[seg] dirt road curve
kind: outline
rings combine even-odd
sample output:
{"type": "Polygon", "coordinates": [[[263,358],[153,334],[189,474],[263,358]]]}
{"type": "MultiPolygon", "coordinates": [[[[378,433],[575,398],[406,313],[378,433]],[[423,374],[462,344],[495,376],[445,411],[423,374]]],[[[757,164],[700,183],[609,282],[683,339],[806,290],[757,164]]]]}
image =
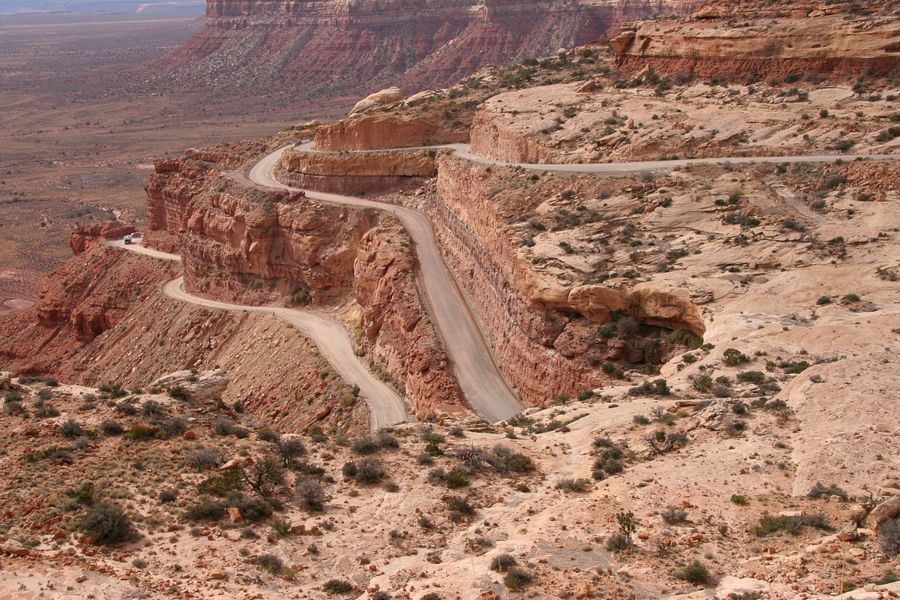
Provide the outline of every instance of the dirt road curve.
{"type": "MultiPolygon", "coordinates": [[[[361,398],[365,400],[370,412],[370,427],[376,430],[403,422],[408,419],[405,403],[398,393],[371,373],[356,354],[348,332],[339,322],[311,311],[278,307],[258,307],[233,304],[211,300],[190,294],[183,289],[183,278],[179,277],[165,284],[162,291],[165,295],[176,300],[218,310],[253,312],[271,314],[296,328],[313,341],[323,356],[348,385],[359,385],[361,398]]],[[[181,261],[179,256],[162,252],[136,244],[126,245],[121,241],[109,241],[106,245],[138,253],[162,260],[181,261]]]]}
{"type": "MultiPolygon", "coordinates": [[[[343,195],[306,191],[307,197],[327,203],[382,210],[397,216],[412,237],[420,266],[419,275],[420,286],[458,382],[469,404],[481,417],[490,422],[502,421],[520,413],[523,407],[497,367],[489,347],[466,300],[456,282],[444,264],[429,220],[419,210],[343,195]]],[[[290,190],[298,190],[277,182],[273,174],[285,147],[264,157],[251,170],[250,179],[259,185],[290,190]]]]}

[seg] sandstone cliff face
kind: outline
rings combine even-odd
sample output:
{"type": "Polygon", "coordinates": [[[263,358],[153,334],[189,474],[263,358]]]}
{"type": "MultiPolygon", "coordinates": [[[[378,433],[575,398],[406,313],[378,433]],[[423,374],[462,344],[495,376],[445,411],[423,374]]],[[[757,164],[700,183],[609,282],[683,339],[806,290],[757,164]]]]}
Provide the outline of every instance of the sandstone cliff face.
{"type": "Polygon", "coordinates": [[[706,331],[697,307],[688,299],[673,293],[652,288],[627,292],[591,285],[569,288],[543,281],[521,254],[518,241],[509,230],[509,218],[535,208],[499,201],[494,192],[503,176],[494,177],[492,171],[445,154],[439,157],[436,190],[421,206],[436,223],[435,230],[450,266],[469,294],[486,330],[501,368],[525,402],[532,405],[547,402],[560,393],[573,394],[607,384],[610,380],[599,367],[606,360],[642,362],[655,353],[654,361],[671,353],[674,347],[645,348],[646,340],[635,334],[599,340],[598,327],[616,317],[625,316],[639,323],[686,330],[698,336],[706,331]]]}
{"type": "Polygon", "coordinates": [[[305,189],[348,194],[370,193],[400,187],[407,187],[419,185],[436,174],[435,155],[433,151],[411,152],[370,152],[359,154],[306,152],[289,150],[284,153],[281,165],[280,181],[305,189]]]}
{"type": "Polygon", "coordinates": [[[165,78],[195,85],[236,88],[251,85],[261,89],[293,87],[303,96],[337,96],[399,85],[409,91],[446,85],[488,64],[500,64],[555,53],[559,47],[570,47],[597,39],[624,21],[680,10],[697,3],[683,0],[609,0],[589,3],[527,0],[451,1],[423,0],[309,1],[287,0],[207,0],[207,27],[157,65],[165,78]]]}
{"type": "MultiPolygon", "coordinates": [[[[189,156],[179,160],[160,162],[147,188],[151,237],[161,231],[177,235],[187,288],[199,293],[251,304],[282,302],[300,290],[307,292],[312,307],[343,308],[359,313],[363,349],[370,351],[374,368],[380,369],[405,389],[418,416],[430,415],[438,407],[459,409],[463,403],[433,328],[417,295],[414,265],[408,240],[399,242],[395,225],[382,225],[378,212],[333,206],[309,200],[301,194],[260,189],[238,175],[225,173],[189,156]]],[[[333,167],[326,157],[323,166],[333,167]]]]}
{"type": "Polygon", "coordinates": [[[611,42],[620,69],[625,72],[633,72],[649,67],[661,73],[693,73],[702,77],[751,75],[782,78],[790,74],[815,73],[840,76],[866,74],[880,76],[896,71],[900,53],[900,23],[887,13],[877,16],[882,5],[874,2],[828,5],[810,2],[790,3],[789,7],[763,7],[751,2],[738,2],[733,5],[710,7],[684,19],[649,22],[626,28],[611,42]]]}
{"type": "Polygon", "coordinates": [[[333,124],[321,127],[316,132],[315,139],[316,149],[326,151],[344,151],[425,146],[469,141],[467,132],[449,127],[438,117],[407,118],[389,113],[380,113],[371,115],[353,116],[333,124]]]}

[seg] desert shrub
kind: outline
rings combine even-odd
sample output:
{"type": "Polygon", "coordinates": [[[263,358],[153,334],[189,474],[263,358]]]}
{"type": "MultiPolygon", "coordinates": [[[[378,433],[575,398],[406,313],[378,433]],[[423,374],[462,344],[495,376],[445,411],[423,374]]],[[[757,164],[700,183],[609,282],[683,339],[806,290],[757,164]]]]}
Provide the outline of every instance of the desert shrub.
{"type": "Polygon", "coordinates": [[[241,489],[243,485],[243,481],[241,475],[237,470],[229,469],[209,476],[198,484],[198,493],[205,495],[211,495],[220,497],[224,497],[237,490],[241,489]]]}
{"type": "Polygon", "coordinates": [[[676,571],[675,575],[680,579],[687,581],[689,583],[697,585],[707,585],[710,581],[711,577],[707,568],[704,564],[695,560],[684,567],[676,571]]]}
{"type": "Polygon", "coordinates": [[[116,404],[115,411],[125,416],[134,416],[138,414],[138,408],[132,403],[123,401],[116,404]]]}
{"type": "Polygon", "coordinates": [[[284,565],[282,559],[272,554],[266,554],[257,555],[256,562],[258,567],[274,575],[278,575],[282,573],[284,569],[284,565]]]}
{"type": "Polygon", "coordinates": [[[464,430],[458,426],[452,426],[448,431],[449,434],[454,437],[461,438],[465,436],[464,430]]]}
{"type": "Polygon", "coordinates": [[[214,433],[221,436],[227,436],[233,434],[237,425],[231,420],[225,417],[217,417],[212,421],[211,428],[214,433]]]}
{"type": "Polygon", "coordinates": [[[746,371],[738,373],[737,377],[738,381],[752,383],[757,384],[761,384],[765,382],[766,378],[765,372],[757,371],[746,371]]]}
{"type": "Polygon", "coordinates": [[[15,400],[7,400],[4,404],[4,413],[11,416],[14,415],[23,415],[27,412],[22,402],[15,400]]]}
{"type": "Polygon", "coordinates": [[[109,436],[113,436],[120,435],[124,432],[124,428],[121,424],[114,420],[103,420],[100,425],[100,429],[105,435],[109,436]]]}
{"type": "Polygon", "coordinates": [[[65,492],[66,496],[73,500],[75,503],[86,506],[90,506],[94,504],[96,497],[96,493],[93,484],[90,482],[86,482],[77,488],[71,489],[65,492]]]}
{"type": "Polygon", "coordinates": [[[683,523],[687,521],[688,514],[685,510],[670,506],[660,512],[661,517],[665,523],[672,525],[683,523]]]}
{"type": "Polygon", "coordinates": [[[64,437],[71,438],[79,437],[84,435],[84,430],[78,422],[72,419],[68,419],[62,423],[60,427],[60,432],[64,437]]]}
{"type": "Polygon", "coordinates": [[[174,489],[166,489],[161,491],[160,492],[158,497],[161,503],[172,503],[177,499],[178,495],[178,491],[174,489]]]}
{"type": "Polygon", "coordinates": [[[614,533],[606,540],[606,549],[612,552],[618,552],[623,551],[630,546],[630,539],[620,533],[614,533]]]}
{"type": "Polygon", "coordinates": [[[265,500],[245,495],[239,492],[234,492],[227,498],[227,506],[237,508],[245,521],[252,522],[256,522],[269,517],[273,514],[274,507],[265,500]]]}
{"type": "Polygon", "coordinates": [[[581,493],[588,491],[591,483],[586,479],[582,478],[577,479],[565,478],[560,480],[556,483],[555,488],[563,491],[581,493]]]}
{"type": "Polygon", "coordinates": [[[148,400],[144,401],[141,407],[140,411],[142,415],[148,417],[152,417],[161,415],[164,411],[164,407],[158,402],[149,398],[148,400]]]}
{"type": "Polygon", "coordinates": [[[743,506],[749,504],[749,499],[743,495],[735,494],[731,496],[730,501],[735,504],[739,506],[743,506]]]}
{"type": "Polygon", "coordinates": [[[648,395],[665,396],[669,395],[671,391],[665,379],[657,379],[652,381],[647,381],[637,386],[632,387],[629,391],[629,395],[648,395]]]}
{"type": "Polygon", "coordinates": [[[735,366],[750,362],[750,357],[733,348],[729,348],[724,351],[723,358],[724,363],[729,366],[735,366]]]}
{"type": "Polygon", "coordinates": [[[50,400],[53,396],[53,392],[47,388],[43,388],[38,391],[37,395],[38,399],[45,401],[50,400]]]}
{"type": "Polygon", "coordinates": [[[775,516],[768,514],[764,514],[754,528],[754,533],[759,537],[765,536],[782,531],[793,534],[797,534],[805,527],[810,527],[823,530],[830,530],[831,527],[826,517],[820,514],[814,515],[786,516],[775,516]]]}
{"type": "Polygon", "coordinates": [[[179,400],[183,401],[187,401],[191,399],[190,392],[189,394],[188,390],[181,386],[173,386],[167,390],[170,397],[179,400]]]}
{"type": "Polygon", "coordinates": [[[386,473],[381,462],[376,459],[366,458],[359,462],[357,466],[357,470],[354,478],[356,482],[364,484],[376,484],[386,477],[386,473]]]}
{"type": "Polygon", "coordinates": [[[646,425],[650,423],[651,422],[649,418],[643,415],[634,415],[633,420],[634,423],[640,425],[646,425]]]}
{"type": "Polygon", "coordinates": [[[188,430],[188,422],[184,417],[176,416],[157,421],[158,431],[158,436],[164,439],[166,439],[182,435],[188,430]]]}
{"type": "Polygon", "coordinates": [[[268,427],[263,427],[257,434],[257,439],[268,442],[277,444],[280,440],[280,436],[279,433],[273,430],[268,427]]]}
{"type": "Polygon", "coordinates": [[[381,448],[394,448],[394,449],[399,447],[399,443],[397,439],[391,432],[387,431],[380,431],[376,436],[376,440],[381,448]]]}
{"type": "Polygon", "coordinates": [[[323,590],[330,595],[341,594],[347,594],[354,590],[353,585],[347,581],[335,579],[331,579],[323,585],[323,590]]]}
{"type": "Polygon", "coordinates": [[[274,488],[284,483],[285,471],[282,463],[278,458],[268,453],[249,466],[241,468],[241,474],[245,482],[253,491],[262,496],[270,496],[274,488]]]}
{"type": "Polygon", "coordinates": [[[188,454],[187,461],[188,465],[199,471],[208,470],[218,467],[222,461],[222,453],[217,447],[198,447],[188,454]]]}
{"type": "Polygon", "coordinates": [[[629,512],[621,512],[616,514],[616,519],[619,531],[611,536],[607,541],[606,548],[611,551],[621,551],[629,548],[632,544],[632,537],[637,528],[633,513],[629,512]]]}
{"type": "Polygon", "coordinates": [[[309,479],[301,479],[295,484],[296,493],[302,504],[308,510],[318,512],[324,510],[326,495],[322,486],[319,482],[309,479]]]}
{"type": "Polygon", "coordinates": [[[468,486],[469,482],[468,475],[465,470],[455,466],[450,472],[446,474],[445,483],[448,488],[452,489],[456,489],[468,486]]]}
{"type": "Polygon", "coordinates": [[[812,499],[830,498],[832,496],[837,496],[846,501],[849,499],[847,494],[843,489],[838,486],[833,484],[828,486],[825,486],[818,481],[813,488],[808,492],[807,496],[812,499]]]}
{"type": "Polygon", "coordinates": [[[283,464],[286,468],[290,468],[295,465],[296,458],[305,454],[306,449],[302,441],[296,438],[279,438],[275,444],[278,454],[281,458],[283,464]]]}
{"type": "Polygon", "coordinates": [[[48,418],[52,418],[60,416],[60,412],[52,405],[48,403],[44,403],[37,406],[34,412],[34,416],[39,419],[48,418]]]}
{"type": "Polygon", "coordinates": [[[490,563],[490,569],[497,572],[505,572],[518,564],[516,558],[506,552],[495,556],[490,563]]]}
{"type": "Polygon", "coordinates": [[[311,300],[311,296],[307,291],[302,289],[297,289],[292,295],[291,299],[293,304],[297,306],[304,306],[308,304],[311,300]]]}
{"type": "Polygon", "coordinates": [[[359,438],[354,439],[351,444],[351,449],[355,454],[365,455],[372,454],[378,451],[380,447],[377,441],[368,436],[364,436],[359,438]]]}
{"type": "Polygon", "coordinates": [[[225,503],[221,501],[215,501],[208,498],[202,498],[187,509],[184,516],[188,520],[193,522],[212,521],[217,521],[223,517],[227,507],[225,503]]]}
{"type": "Polygon", "coordinates": [[[517,567],[513,567],[504,577],[503,581],[505,586],[512,591],[521,590],[534,580],[534,576],[529,572],[517,567]]]}
{"type": "Polygon", "coordinates": [[[499,473],[515,472],[513,473],[526,473],[534,470],[534,463],[529,457],[523,454],[514,452],[505,446],[499,445],[495,445],[490,451],[478,450],[477,457],[489,465],[499,473]]]}
{"type": "Polygon", "coordinates": [[[127,439],[138,441],[147,441],[155,438],[158,430],[154,427],[143,423],[134,423],[126,434],[127,439]]]}
{"type": "Polygon", "coordinates": [[[291,522],[285,519],[276,517],[272,518],[269,524],[279,537],[284,537],[290,534],[291,528],[291,522]]]}
{"type": "Polygon", "coordinates": [[[466,498],[459,496],[449,496],[444,499],[445,503],[451,511],[459,514],[469,516],[475,514],[475,509],[466,498]]]}
{"type": "Polygon", "coordinates": [[[79,529],[96,543],[105,545],[119,543],[129,539],[135,534],[130,520],[121,507],[115,504],[94,504],[87,512],[79,523],[79,529]]]}

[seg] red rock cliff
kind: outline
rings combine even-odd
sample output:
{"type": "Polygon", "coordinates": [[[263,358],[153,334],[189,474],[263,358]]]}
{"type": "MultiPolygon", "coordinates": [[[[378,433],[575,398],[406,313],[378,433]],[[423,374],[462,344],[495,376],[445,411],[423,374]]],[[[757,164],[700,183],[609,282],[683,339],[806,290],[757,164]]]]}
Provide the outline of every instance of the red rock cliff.
{"type": "Polygon", "coordinates": [[[697,3],[686,0],[609,0],[587,3],[552,0],[325,0],[207,0],[207,27],[157,65],[164,77],[192,84],[235,88],[252,85],[259,89],[295,89],[302,96],[337,96],[372,91],[396,83],[410,90],[441,86],[465,76],[488,64],[500,64],[553,53],[559,48],[586,43],[617,29],[622,22],[682,10],[697,3]]]}

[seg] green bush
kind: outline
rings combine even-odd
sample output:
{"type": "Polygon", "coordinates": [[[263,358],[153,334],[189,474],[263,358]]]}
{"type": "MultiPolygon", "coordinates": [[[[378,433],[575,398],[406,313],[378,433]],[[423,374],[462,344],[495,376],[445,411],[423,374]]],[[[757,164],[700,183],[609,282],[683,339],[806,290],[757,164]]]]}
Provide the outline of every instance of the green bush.
{"type": "Polygon", "coordinates": [[[346,581],[335,579],[333,579],[326,582],[323,586],[323,590],[330,595],[347,594],[353,591],[354,588],[352,584],[346,581]]]}
{"type": "Polygon", "coordinates": [[[127,439],[138,441],[147,441],[155,438],[158,430],[154,427],[141,423],[134,423],[126,434],[127,439]]]}
{"type": "Polygon", "coordinates": [[[820,514],[816,515],[784,516],[775,516],[768,514],[764,514],[754,528],[754,533],[759,537],[765,536],[782,531],[796,535],[805,527],[810,527],[823,530],[831,530],[831,527],[826,517],[820,514]]]}
{"type": "Polygon", "coordinates": [[[306,510],[317,512],[324,510],[326,495],[322,485],[317,481],[310,479],[302,479],[297,481],[295,487],[297,495],[306,510]]]}
{"type": "Polygon", "coordinates": [[[819,499],[823,498],[828,499],[833,496],[837,496],[846,501],[849,499],[848,494],[843,489],[836,485],[825,486],[819,482],[817,482],[807,495],[810,499],[819,499]]]}
{"type": "Polygon", "coordinates": [[[203,495],[211,495],[221,497],[225,497],[243,487],[243,480],[239,471],[233,469],[229,469],[209,476],[198,484],[198,492],[203,495]]]}
{"type": "Polygon", "coordinates": [[[190,521],[194,522],[207,521],[217,521],[223,517],[227,507],[224,502],[211,500],[207,498],[201,498],[198,502],[188,508],[185,513],[185,518],[190,521]]]}
{"type": "Polygon", "coordinates": [[[257,556],[256,561],[257,566],[266,571],[274,575],[278,575],[282,573],[284,569],[283,561],[278,557],[272,554],[262,554],[257,556]]]}
{"type": "Polygon", "coordinates": [[[511,555],[507,553],[497,554],[490,562],[490,569],[497,572],[505,572],[518,564],[516,559],[511,555]]]}
{"type": "Polygon", "coordinates": [[[124,433],[124,429],[121,424],[114,420],[104,420],[100,425],[100,429],[105,435],[110,436],[115,436],[120,435],[124,433]]]}
{"type": "Polygon", "coordinates": [[[532,582],[534,580],[534,576],[529,572],[517,567],[514,567],[505,575],[503,581],[505,586],[512,591],[517,591],[522,589],[532,582]]]}
{"type": "Polygon", "coordinates": [[[712,580],[708,570],[705,565],[697,560],[692,561],[692,562],[676,572],[676,577],[696,585],[706,585],[712,580]]]}
{"type": "Polygon", "coordinates": [[[738,365],[750,362],[750,357],[733,348],[729,348],[724,351],[723,358],[724,363],[729,366],[738,366],[738,365]]]}
{"type": "Polygon", "coordinates": [[[96,543],[106,545],[120,543],[133,537],[134,531],[130,520],[122,508],[114,504],[94,504],[79,523],[79,529],[96,543]]]}
{"type": "Polygon", "coordinates": [[[60,427],[60,432],[64,437],[71,438],[80,437],[84,435],[84,430],[78,422],[72,419],[68,419],[62,423],[60,427]]]}

